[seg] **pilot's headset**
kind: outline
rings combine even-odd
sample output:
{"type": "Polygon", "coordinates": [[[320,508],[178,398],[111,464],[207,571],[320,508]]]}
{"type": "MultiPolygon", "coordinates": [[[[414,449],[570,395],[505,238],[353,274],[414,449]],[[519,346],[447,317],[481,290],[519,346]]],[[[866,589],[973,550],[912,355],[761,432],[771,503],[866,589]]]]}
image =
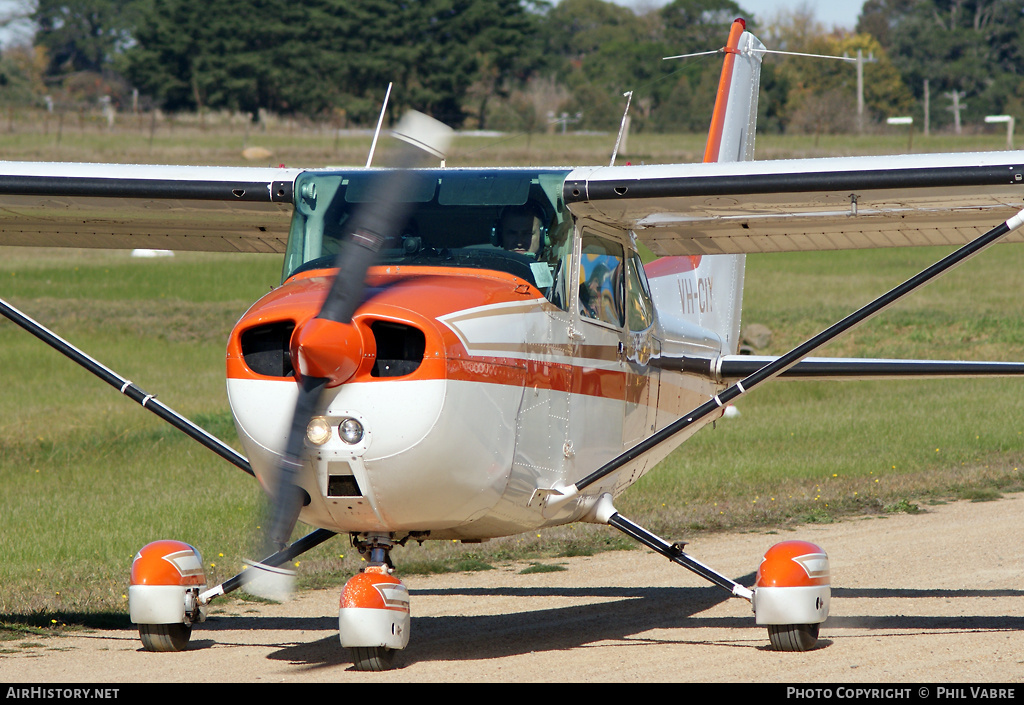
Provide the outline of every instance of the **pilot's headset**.
{"type": "Polygon", "coordinates": [[[539,256],[548,246],[548,219],[542,206],[534,200],[530,200],[523,204],[517,205],[509,205],[502,208],[496,221],[492,226],[490,237],[491,244],[498,248],[503,247],[502,224],[506,215],[512,212],[523,212],[534,216],[539,222],[539,250],[535,255],[539,256]]]}

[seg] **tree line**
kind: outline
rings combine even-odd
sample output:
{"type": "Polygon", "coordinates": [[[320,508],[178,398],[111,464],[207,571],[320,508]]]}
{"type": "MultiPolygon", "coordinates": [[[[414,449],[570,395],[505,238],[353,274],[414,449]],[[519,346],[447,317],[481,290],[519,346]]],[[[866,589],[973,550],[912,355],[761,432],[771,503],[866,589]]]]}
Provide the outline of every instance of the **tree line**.
{"type": "MultiPolygon", "coordinates": [[[[121,110],[236,111],[257,117],[261,111],[332,121],[341,126],[373,125],[388,83],[393,83],[391,115],[413,107],[460,128],[541,131],[560,125],[586,130],[615,130],[625,107],[624,93],[632,90],[632,129],[676,132],[705,130],[722,64],[718,55],[663,59],[721,48],[733,18],[742,17],[769,49],[852,58],[862,52],[864,121],[870,126],[897,114],[922,118],[926,90],[930,97],[929,122],[937,129],[954,122],[948,98],[956,92],[965,122],[993,113],[1021,114],[1024,101],[1024,0],[867,0],[853,32],[824,27],[806,7],[771,17],[757,17],[732,0],[674,0],[662,7],[638,11],[600,0],[206,0],[27,0],[10,19],[30,18],[36,29],[31,43],[7,48],[0,59],[0,105],[84,105],[103,96],[121,110]]],[[[771,54],[763,59],[759,129],[780,132],[843,132],[857,129],[857,71],[850,62],[771,54]]]]}

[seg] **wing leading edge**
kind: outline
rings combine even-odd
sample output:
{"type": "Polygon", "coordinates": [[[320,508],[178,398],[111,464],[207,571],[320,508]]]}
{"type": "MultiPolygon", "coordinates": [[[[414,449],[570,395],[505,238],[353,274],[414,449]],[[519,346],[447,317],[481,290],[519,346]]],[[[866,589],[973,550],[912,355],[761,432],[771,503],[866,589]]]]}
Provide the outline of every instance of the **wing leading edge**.
{"type": "Polygon", "coordinates": [[[266,168],[0,162],[0,245],[101,248],[142,248],[228,252],[284,252],[294,200],[293,185],[300,169],[266,168]]]}
{"type": "MultiPolygon", "coordinates": [[[[1024,151],[1004,152],[833,158],[682,165],[601,167],[575,170],[566,179],[563,196],[575,216],[587,218],[635,231],[637,238],[658,255],[697,255],[963,244],[1019,211],[1024,200],[1024,151]]],[[[1006,241],[1024,241],[1024,235],[1013,233],[1006,241]]]]}

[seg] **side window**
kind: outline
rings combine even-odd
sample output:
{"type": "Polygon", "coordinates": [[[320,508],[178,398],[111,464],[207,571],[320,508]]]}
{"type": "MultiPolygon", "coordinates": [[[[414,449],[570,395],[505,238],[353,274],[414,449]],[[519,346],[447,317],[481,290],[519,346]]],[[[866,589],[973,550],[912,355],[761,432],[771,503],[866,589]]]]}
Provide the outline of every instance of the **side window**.
{"type": "Polygon", "coordinates": [[[626,312],[628,327],[631,331],[644,331],[654,323],[653,304],[650,294],[649,286],[640,257],[636,253],[632,253],[629,261],[628,274],[628,287],[626,312]]]}
{"type": "Polygon", "coordinates": [[[590,233],[584,232],[582,236],[579,298],[580,299],[580,316],[621,327],[625,323],[624,304],[624,256],[622,246],[616,242],[602,238],[590,233]]]}
{"type": "Polygon", "coordinates": [[[567,219],[562,222],[557,222],[548,234],[549,246],[543,251],[541,261],[533,264],[535,277],[549,301],[559,308],[567,311],[569,307],[570,278],[573,242],[571,221],[567,219]],[[538,273],[536,267],[543,267],[546,271],[538,273]],[[541,281],[545,281],[549,284],[545,290],[541,281]]]}

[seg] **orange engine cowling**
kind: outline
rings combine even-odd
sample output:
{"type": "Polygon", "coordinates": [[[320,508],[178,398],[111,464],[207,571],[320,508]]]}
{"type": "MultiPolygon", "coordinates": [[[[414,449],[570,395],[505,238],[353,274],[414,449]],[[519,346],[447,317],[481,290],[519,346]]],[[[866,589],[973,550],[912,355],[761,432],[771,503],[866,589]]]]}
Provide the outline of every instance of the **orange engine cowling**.
{"type": "Polygon", "coordinates": [[[189,624],[202,619],[196,597],[206,586],[206,578],[201,556],[194,547],[184,542],[171,540],[160,540],[148,544],[137,553],[132,565],[129,593],[129,608],[131,622],[138,624],[189,624]]]}
{"type": "Polygon", "coordinates": [[[828,615],[830,596],[830,570],[828,556],[820,546],[809,542],[793,540],[780,543],[773,546],[766,552],[758,569],[755,589],[752,602],[757,624],[762,625],[817,624],[825,621],[828,615]]]}

